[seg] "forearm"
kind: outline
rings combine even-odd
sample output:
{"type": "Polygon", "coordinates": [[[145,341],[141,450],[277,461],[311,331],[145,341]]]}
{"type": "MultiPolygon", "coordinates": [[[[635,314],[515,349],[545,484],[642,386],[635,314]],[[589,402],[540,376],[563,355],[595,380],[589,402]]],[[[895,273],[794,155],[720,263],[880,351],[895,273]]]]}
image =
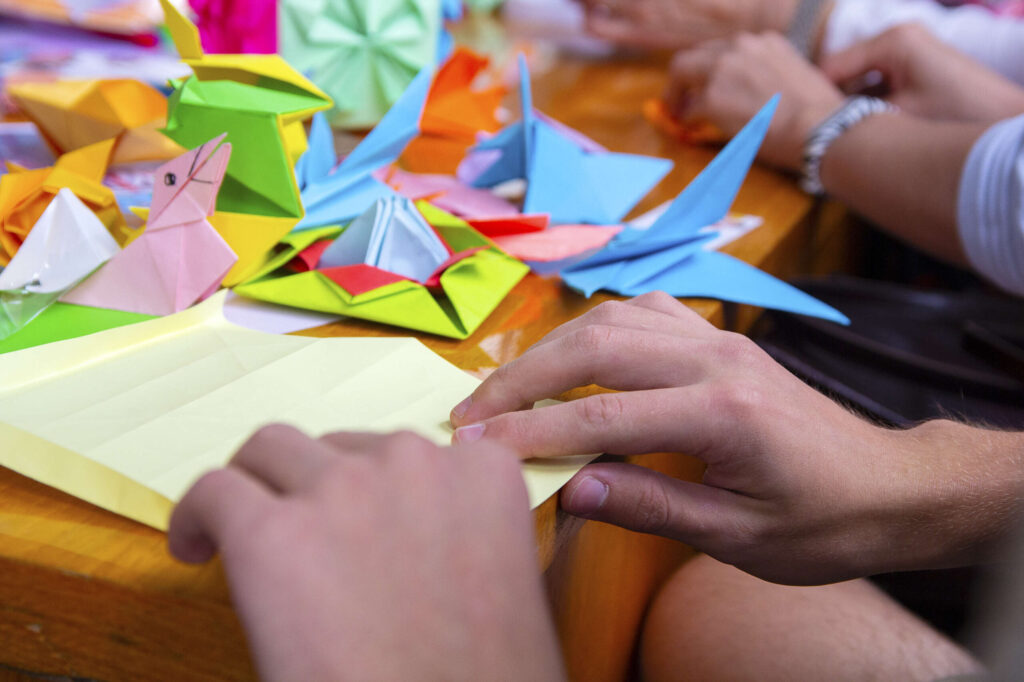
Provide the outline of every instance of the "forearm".
{"type": "Polygon", "coordinates": [[[1014,527],[1024,508],[1024,434],[983,429],[943,420],[930,422],[896,435],[895,448],[879,454],[878,469],[888,479],[880,482],[881,490],[867,518],[865,537],[870,538],[870,549],[852,561],[864,561],[864,574],[903,570],[937,568],[974,564],[985,560],[1014,527]]]}
{"type": "Polygon", "coordinates": [[[834,141],[824,156],[821,169],[821,178],[827,192],[902,240],[945,260],[960,265],[967,264],[957,228],[957,200],[962,169],[972,146],[985,129],[981,125],[926,121],[899,114],[884,114],[871,117],[855,125],[834,141]]]}

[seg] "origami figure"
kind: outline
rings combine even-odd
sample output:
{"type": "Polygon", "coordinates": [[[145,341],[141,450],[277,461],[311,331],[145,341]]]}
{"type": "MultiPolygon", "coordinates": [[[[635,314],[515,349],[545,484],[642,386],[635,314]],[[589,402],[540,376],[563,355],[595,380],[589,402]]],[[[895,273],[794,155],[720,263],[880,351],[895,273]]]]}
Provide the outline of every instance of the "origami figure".
{"type": "Polygon", "coordinates": [[[173,83],[175,90],[170,99],[166,135],[189,149],[226,132],[235,145],[211,222],[236,253],[239,260],[223,281],[228,286],[244,280],[262,265],[272,248],[304,215],[293,166],[307,148],[303,121],[332,105],[329,97],[277,55],[227,55],[203,54],[197,28],[166,0],[161,0],[169,29],[183,61],[193,69],[195,77],[173,83]]]}
{"type": "Polygon", "coordinates": [[[273,54],[277,52],[277,0],[189,0],[189,4],[195,12],[203,46],[210,52],[249,54],[273,54]]]}
{"type": "Polygon", "coordinates": [[[118,243],[124,244],[132,235],[118,207],[114,193],[101,184],[115,141],[111,139],[84,147],[59,157],[55,166],[36,170],[27,170],[8,162],[8,173],[0,177],[0,265],[6,265],[14,256],[56,194],[64,187],[72,191],[97,217],[118,243]]]}
{"type": "Polygon", "coordinates": [[[296,171],[303,184],[301,198],[307,214],[295,229],[299,230],[333,224],[342,224],[363,213],[379,198],[394,196],[394,191],[384,183],[373,177],[373,172],[395,161],[409,142],[419,131],[419,123],[430,84],[430,71],[423,71],[413,81],[380,122],[342,162],[333,172],[324,173],[334,167],[335,158],[330,128],[324,119],[314,121],[309,152],[300,160],[296,171]]]}
{"type": "Polygon", "coordinates": [[[172,159],[184,150],[157,130],[166,123],[167,101],[163,94],[145,83],[129,79],[77,81],[32,82],[9,85],[6,91],[26,116],[35,123],[43,136],[59,155],[112,138],[116,139],[111,164],[172,159]]]}
{"type": "Polygon", "coordinates": [[[333,243],[339,246],[331,253],[333,236],[338,228],[325,228],[313,239],[311,231],[294,233],[288,237],[306,236],[301,242],[293,242],[291,250],[276,255],[275,264],[291,259],[293,274],[286,270],[239,285],[234,291],[240,295],[279,304],[350,316],[461,339],[473,333],[529,270],[526,265],[500,251],[467,223],[422,201],[411,210],[406,200],[382,200],[345,231],[357,227],[350,241],[333,243]],[[437,232],[433,237],[424,231],[423,219],[437,232]],[[435,237],[440,237],[446,253],[436,250],[435,237]],[[448,253],[447,257],[429,272],[432,266],[448,253]],[[411,215],[410,210],[418,211],[422,218],[411,215]],[[295,263],[304,254],[312,256],[295,263]],[[422,253],[425,242],[429,253],[422,253]]]}
{"type": "Polygon", "coordinates": [[[735,258],[703,248],[705,243],[717,235],[713,232],[702,232],[701,228],[716,223],[725,217],[747,174],[768,129],[778,101],[777,95],[746,125],[708,166],[673,202],[662,216],[647,229],[625,228],[600,252],[562,271],[563,282],[588,297],[600,288],[630,297],[659,289],[677,297],[702,297],[726,300],[820,317],[845,324],[850,322],[842,313],[793,287],[735,258]]]}
{"type": "Polygon", "coordinates": [[[375,124],[407,88],[417,74],[424,70],[431,70],[436,63],[441,25],[441,0],[280,0],[279,50],[281,55],[302,72],[310,74],[312,79],[334,98],[336,108],[331,117],[333,124],[349,128],[366,128],[375,124]]]}
{"type": "Polygon", "coordinates": [[[318,265],[325,267],[336,267],[363,263],[423,283],[427,282],[437,269],[451,255],[442,241],[409,200],[401,197],[381,198],[365,213],[350,224],[341,235],[322,254],[318,265]]]}
{"type": "Polygon", "coordinates": [[[6,338],[26,325],[51,305],[68,289],[72,287],[120,251],[119,246],[96,215],[69,189],[63,187],[54,196],[10,262],[0,273],[0,339],[6,338]]]}
{"type": "Polygon", "coordinates": [[[445,173],[454,175],[468,148],[476,143],[479,132],[494,133],[500,128],[495,114],[506,91],[501,86],[478,89],[472,87],[477,78],[487,67],[489,59],[460,46],[437,72],[426,102],[421,121],[421,134],[410,143],[402,154],[401,163],[407,170],[422,173],[445,173]]]}
{"type": "Polygon", "coordinates": [[[511,179],[525,178],[528,184],[523,213],[549,213],[553,224],[588,223],[606,225],[619,223],[628,212],[672,167],[672,161],[652,157],[595,150],[580,134],[538,117],[533,108],[529,74],[524,57],[519,58],[522,120],[504,129],[492,138],[475,146],[476,151],[499,151],[498,158],[472,182],[476,187],[490,187],[511,179]]]}
{"type": "Polygon", "coordinates": [[[212,294],[237,259],[236,255],[206,219],[213,214],[215,201],[231,154],[231,144],[220,145],[223,135],[159,167],[145,231],[92,276],[62,298],[64,302],[152,315],[168,315],[182,310],[212,294]]]}

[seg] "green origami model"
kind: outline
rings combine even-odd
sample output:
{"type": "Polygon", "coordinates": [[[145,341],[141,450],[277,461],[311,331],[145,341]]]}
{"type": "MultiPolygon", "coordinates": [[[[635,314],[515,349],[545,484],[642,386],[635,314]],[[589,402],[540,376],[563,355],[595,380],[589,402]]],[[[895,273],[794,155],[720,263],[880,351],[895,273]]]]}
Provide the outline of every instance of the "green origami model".
{"type": "Polygon", "coordinates": [[[304,215],[293,170],[296,151],[286,135],[284,117],[307,110],[318,100],[292,91],[266,89],[228,80],[202,81],[194,77],[172,83],[175,89],[169,101],[169,119],[165,133],[184,148],[193,148],[226,132],[232,143],[232,155],[217,201],[218,211],[298,218],[304,215]]]}
{"type": "MultiPolygon", "coordinates": [[[[442,293],[435,294],[421,283],[407,280],[394,282],[354,296],[322,272],[315,270],[307,272],[264,277],[235,287],[234,291],[239,295],[278,304],[344,315],[408,328],[463,340],[474,332],[529,270],[528,266],[503,252],[464,221],[423,202],[418,202],[417,207],[455,253],[480,249],[452,265],[439,276],[442,293]]],[[[294,239],[281,244],[271,267],[282,265],[315,241],[336,236],[340,228],[324,228],[315,236],[305,232],[287,236],[294,239]]]]}
{"type": "Polygon", "coordinates": [[[441,27],[441,0],[279,0],[279,53],[296,68],[307,75],[334,99],[335,107],[331,118],[334,125],[350,128],[369,128],[378,121],[421,70],[435,64],[441,27]]]}

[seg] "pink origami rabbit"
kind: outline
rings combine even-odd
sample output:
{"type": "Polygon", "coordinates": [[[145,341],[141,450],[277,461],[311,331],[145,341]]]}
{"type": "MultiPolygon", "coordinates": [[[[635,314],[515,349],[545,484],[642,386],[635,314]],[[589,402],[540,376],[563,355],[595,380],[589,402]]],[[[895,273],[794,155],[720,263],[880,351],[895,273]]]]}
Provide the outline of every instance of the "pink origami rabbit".
{"type": "Polygon", "coordinates": [[[182,310],[212,294],[237,260],[236,254],[206,219],[213,214],[217,195],[230,157],[231,144],[219,145],[225,136],[221,136],[161,166],[157,171],[152,202],[145,231],[85,281],[63,297],[64,302],[155,315],[168,315],[182,310]]]}

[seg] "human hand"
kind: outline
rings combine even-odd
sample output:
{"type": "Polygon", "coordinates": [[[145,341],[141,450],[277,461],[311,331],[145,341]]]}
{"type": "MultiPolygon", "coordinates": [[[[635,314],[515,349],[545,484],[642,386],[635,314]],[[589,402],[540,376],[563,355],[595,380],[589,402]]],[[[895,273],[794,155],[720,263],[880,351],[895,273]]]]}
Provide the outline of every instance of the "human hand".
{"type": "Polygon", "coordinates": [[[680,120],[695,118],[710,121],[730,137],[739,131],[775,93],[783,94],[759,156],[764,162],[796,172],[801,169],[803,147],[810,132],[842,104],[843,95],[818,69],[809,63],[779,34],[767,33],[759,35],[743,34],[731,39],[708,42],[688,51],[677,53],[670,66],[670,80],[665,97],[670,112],[680,120]]]}
{"type": "Polygon", "coordinates": [[[527,498],[517,458],[497,443],[441,449],[415,435],[334,434],[315,440],[287,426],[271,426],[258,431],[238,452],[228,466],[200,478],[173,512],[169,537],[171,553],[185,562],[200,563],[220,552],[235,602],[262,680],[478,680],[498,677],[545,680],[563,678],[556,640],[543,597],[527,498]]]}
{"type": "Polygon", "coordinates": [[[585,7],[587,28],[593,35],[612,42],[636,47],[674,50],[688,48],[710,39],[723,38],[742,32],[758,32],[766,30],[784,31],[788,25],[796,6],[796,0],[739,0],[724,3],[717,0],[580,0],[585,7]]]}
{"type": "Polygon", "coordinates": [[[910,114],[931,119],[990,123],[1024,113],[1024,89],[940,40],[921,25],[905,24],[893,28],[873,38],[822,59],[821,66],[827,76],[842,87],[848,88],[873,70],[882,73],[888,92],[886,98],[910,114]]]}
{"type": "Polygon", "coordinates": [[[802,383],[743,336],[718,330],[676,300],[659,291],[624,303],[606,303],[557,329],[516,360],[495,371],[452,415],[457,443],[484,438],[508,444],[523,456],[549,457],[594,452],[627,455],[676,451],[696,456],[707,464],[702,483],[680,481],[632,464],[603,463],[586,466],[561,493],[562,508],[572,514],[676,539],[764,579],[793,584],[823,583],[888,570],[951,564],[976,558],[979,538],[1020,499],[1020,462],[969,443],[969,428],[939,421],[908,431],[887,431],[867,423],[802,383]],[[555,406],[524,410],[535,401],[590,383],[622,392],[594,395],[555,406]],[[993,503],[992,510],[976,503],[985,487],[993,503]],[[1006,475],[987,481],[994,467],[1006,475]]]}

